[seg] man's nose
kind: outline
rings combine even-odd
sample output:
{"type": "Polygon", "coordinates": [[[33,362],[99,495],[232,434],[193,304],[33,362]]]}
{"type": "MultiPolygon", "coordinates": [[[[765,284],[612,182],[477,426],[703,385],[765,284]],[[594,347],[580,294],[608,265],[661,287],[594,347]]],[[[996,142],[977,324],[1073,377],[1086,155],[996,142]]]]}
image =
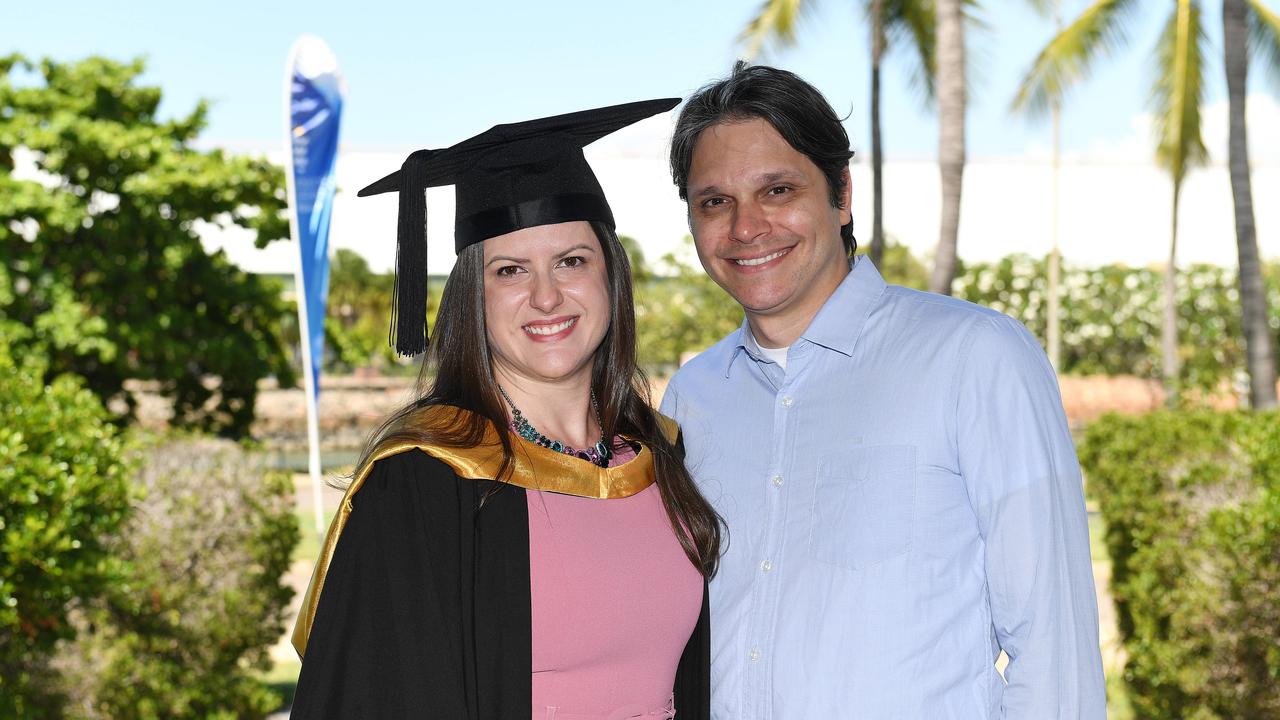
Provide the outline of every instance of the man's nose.
{"type": "Polygon", "coordinates": [[[769,223],[762,208],[756,202],[740,202],[735,205],[732,214],[730,230],[730,238],[740,243],[751,243],[769,230],[769,223]]]}

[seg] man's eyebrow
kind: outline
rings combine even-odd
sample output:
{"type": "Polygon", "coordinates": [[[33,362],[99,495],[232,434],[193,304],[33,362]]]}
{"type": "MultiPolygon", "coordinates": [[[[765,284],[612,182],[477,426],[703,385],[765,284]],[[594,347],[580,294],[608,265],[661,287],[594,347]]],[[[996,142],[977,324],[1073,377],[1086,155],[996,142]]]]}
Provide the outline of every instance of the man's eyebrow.
{"type": "Polygon", "coordinates": [[[763,185],[771,184],[776,182],[785,180],[792,181],[800,181],[804,180],[803,174],[795,171],[787,170],[782,171],[777,171],[766,173],[760,176],[758,182],[763,185]]]}
{"type": "MultiPolygon", "coordinates": [[[[778,170],[764,173],[755,177],[755,183],[759,186],[769,185],[781,181],[802,182],[806,179],[802,173],[792,170],[778,170]]],[[[690,193],[688,197],[700,198],[724,193],[717,185],[709,185],[698,189],[694,192],[690,193]]]]}

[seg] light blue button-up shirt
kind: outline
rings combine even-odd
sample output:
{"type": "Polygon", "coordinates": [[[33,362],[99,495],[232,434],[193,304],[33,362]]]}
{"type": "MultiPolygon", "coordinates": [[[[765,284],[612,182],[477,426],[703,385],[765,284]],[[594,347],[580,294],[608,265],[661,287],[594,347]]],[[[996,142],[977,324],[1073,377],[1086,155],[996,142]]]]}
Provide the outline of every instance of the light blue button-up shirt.
{"type": "Polygon", "coordinates": [[[1105,693],[1081,476],[1052,369],[1034,337],[1009,317],[962,301],[885,284],[871,262],[861,259],[788,352],[786,371],[764,357],[745,325],[688,363],[672,379],[661,409],[681,423],[688,464],[700,488],[728,524],[728,548],[711,588],[713,716],[724,720],[763,719],[1105,718],[1105,693]],[[1011,659],[1003,679],[993,666],[1002,648],[1011,659]]]}

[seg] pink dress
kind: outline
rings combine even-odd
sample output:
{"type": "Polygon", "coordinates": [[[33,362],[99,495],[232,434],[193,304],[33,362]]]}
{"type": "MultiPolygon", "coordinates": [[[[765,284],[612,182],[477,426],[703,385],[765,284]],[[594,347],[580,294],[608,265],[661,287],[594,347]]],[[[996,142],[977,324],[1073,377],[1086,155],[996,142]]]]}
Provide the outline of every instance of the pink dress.
{"type": "MultiPolygon", "coordinates": [[[[674,717],[672,690],[678,662],[696,623],[702,606],[703,580],[675,537],[656,484],[628,498],[603,500],[527,490],[530,546],[532,646],[532,720],[612,720],[674,717]]],[[[614,457],[613,466],[632,459],[634,452],[614,457]]]]}

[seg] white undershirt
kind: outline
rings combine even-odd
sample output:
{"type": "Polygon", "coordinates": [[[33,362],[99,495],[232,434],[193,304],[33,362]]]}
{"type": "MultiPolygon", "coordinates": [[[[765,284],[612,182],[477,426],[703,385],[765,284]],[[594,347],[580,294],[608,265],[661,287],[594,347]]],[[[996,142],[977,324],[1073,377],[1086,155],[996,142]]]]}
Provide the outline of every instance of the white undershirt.
{"type": "Polygon", "coordinates": [[[767,348],[761,345],[752,335],[756,345],[762,355],[769,360],[776,363],[785,371],[787,363],[787,357],[789,346],[780,348],[767,348]]]}

